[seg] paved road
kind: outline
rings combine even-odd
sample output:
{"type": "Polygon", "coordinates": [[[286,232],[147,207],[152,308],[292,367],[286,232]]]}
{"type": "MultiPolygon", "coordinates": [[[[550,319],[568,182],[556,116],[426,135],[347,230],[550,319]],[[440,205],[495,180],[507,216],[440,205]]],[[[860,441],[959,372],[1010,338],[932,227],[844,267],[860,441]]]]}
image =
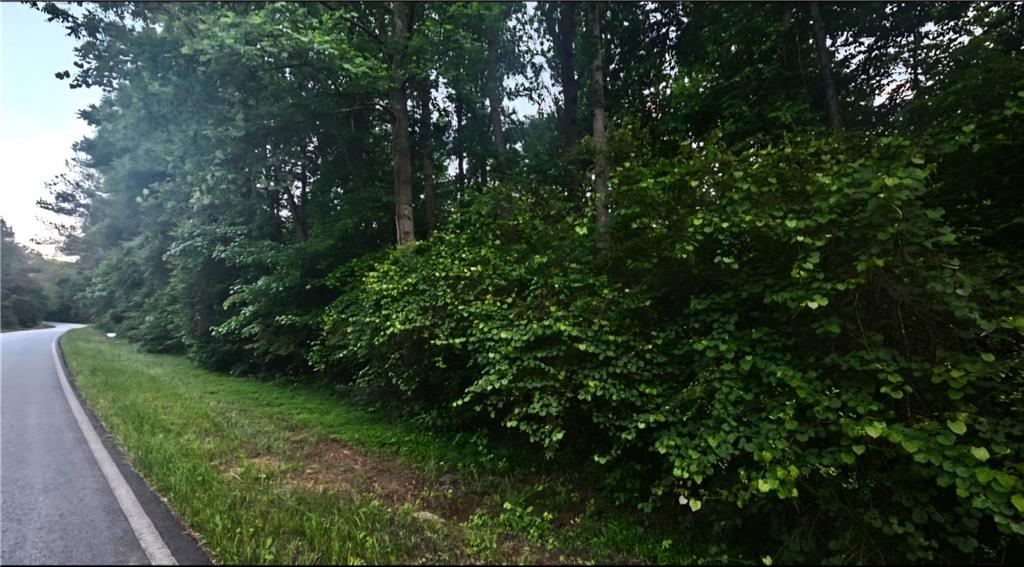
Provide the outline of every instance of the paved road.
{"type": "Polygon", "coordinates": [[[0,513],[0,564],[150,564],[153,543],[140,544],[137,515],[130,524],[124,503],[126,487],[152,528],[177,563],[208,563],[203,553],[161,502],[129,466],[89,411],[81,414],[98,434],[91,448],[61,384],[53,352],[53,342],[60,334],[78,325],[56,324],[56,328],[5,333],[0,336],[0,513]],[[96,446],[105,446],[111,458],[105,474],[96,455],[96,446]],[[114,468],[127,483],[119,485],[108,480],[114,468]],[[113,487],[122,487],[118,498],[113,487]]]}

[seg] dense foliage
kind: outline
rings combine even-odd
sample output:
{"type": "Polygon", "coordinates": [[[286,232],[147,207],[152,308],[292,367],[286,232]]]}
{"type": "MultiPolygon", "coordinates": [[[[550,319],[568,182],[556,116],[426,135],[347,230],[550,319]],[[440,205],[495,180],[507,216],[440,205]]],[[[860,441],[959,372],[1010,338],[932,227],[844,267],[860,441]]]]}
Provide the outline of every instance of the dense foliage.
{"type": "Polygon", "coordinates": [[[16,242],[13,229],[2,219],[0,219],[0,279],[0,292],[3,296],[0,300],[0,324],[5,329],[15,329],[35,326],[42,320],[45,308],[45,293],[38,281],[32,277],[39,269],[36,255],[16,242]]]}
{"type": "Polygon", "coordinates": [[[645,510],[675,509],[681,529],[712,529],[735,545],[737,558],[818,562],[1003,561],[1022,558],[1024,530],[1024,268],[1024,178],[1024,7],[1020,4],[954,3],[599,4],[325,3],[313,4],[104,4],[77,11],[46,4],[42,9],[81,40],[72,86],[99,85],[108,94],[82,114],[98,131],[78,144],[80,170],[57,186],[48,207],[75,218],[64,244],[90,278],[76,299],[100,323],[158,352],[184,352],[208,367],[252,374],[317,378],[364,397],[393,403],[440,426],[515,434],[552,454],[570,454],[602,464],[608,493],[645,510]]]}
{"type": "Polygon", "coordinates": [[[13,228],[0,218],[0,305],[0,327],[5,331],[36,327],[44,320],[77,322],[85,315],[77,307],[75,295],[85,285],[81,266],[63,261],[46,259],[37,252],[17,242],[13,228]]]}

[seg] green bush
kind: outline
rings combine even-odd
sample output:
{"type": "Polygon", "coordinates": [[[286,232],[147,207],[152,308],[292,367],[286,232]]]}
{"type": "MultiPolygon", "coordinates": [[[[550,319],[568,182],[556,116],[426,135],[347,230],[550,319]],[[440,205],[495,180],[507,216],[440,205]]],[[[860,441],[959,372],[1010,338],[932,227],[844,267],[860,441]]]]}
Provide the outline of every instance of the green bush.
{"type": "MultiPolygon", "coordinates": [[[[361,387],[396,393],[462,420],[489,423],[521,432],[549,451],[574,449],[612,466],[640,463],[649,491],[637,497],[642,508],[671,504],[687,515],[714,511],[737,531],[760,525],[766,538],[749,542],[749,552],[792,560],[891,561],[949,560],[989,554],[1024,532],[1020,336],[1023,307],[1019,263],[944,223],[945,211],[929,205],[941,189],[930,182],[926,155],[903,139],[883,138],[871,147],[792,136],[780,148],[754,143],[732,152],[713,143],[666,161],[627,162],[616,174],[616,214],[607,252],[584,220],[540,191],[497,190],[463,213],[448,230],[425,242],[399,249],[364,267],[324,317],[324,335],[312,356],[316,366],[349,375],[361,387]]],[[[353,278],[347,271],[336,278],[340,286],[353,278]]]]}

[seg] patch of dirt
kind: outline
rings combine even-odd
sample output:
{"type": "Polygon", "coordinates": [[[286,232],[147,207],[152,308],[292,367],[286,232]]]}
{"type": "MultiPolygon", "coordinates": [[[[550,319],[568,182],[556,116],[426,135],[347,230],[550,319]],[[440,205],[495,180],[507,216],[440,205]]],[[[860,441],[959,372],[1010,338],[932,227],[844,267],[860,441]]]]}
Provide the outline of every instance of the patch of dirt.
{"type": "Polygon", "coordinates": [[[272,455],[262,455],[249,460],[248,463],[256,466],[262,468],[276,470],[281,468],[284,466],[278,458],[272,455]]]}
{"type": "Polygon", "coordinates": [[[395,460],[373,456],[336,441],[320,441],[312,444],[303,444],[301,450],[304,457],[305,466],[290,472],[284,482],[319,492],[336,491],[358,495],[369,492],[392,507],[408,503],[415,506],[421,502],[420,493],[429,484],[426,477],[395,460]]]}
{"type": "Polygon", "coordinates": [[[459,522],[467,521],[480,507],[490,507],[497,509],[500,504],[493,502],[487,502],[480,495],[468,492],[461,486],[457,478],[453,475],[444,475],[435,483],[427,487],[425,496],[427,501],[437,513],[446,518],[459,522]]]}
{"type": "Polygon", "coordinates": [[[258,468],[275,471],[281,469],[285,466],[278,457],[271,455],[262,455],[256,457],[245,459],[240,462],[232,461],[223,462],[217,461],[209,464],[223,476],[238,478],[242,470],[247,466],[254,465],[258,468]]]}
{"type": "Polygon", "coordinates": [[[263,454],[238,460],[215,461],[209,464],[224,476],[238,478],[244,469],[251,466],[274,472],[282,471],[285,485],[297,486],[320,493],[340,492],[356,496],[370,494],[393,508],[409,503],[414,509],[428,511],[445,519],[460,522],[469,518],[484,502],[480,497],[463,490],[457,476],[448,473],[434,480],[394,458],[372,455],[338,441],[298,439],[293,440],[287,458],[272,454],[263,454]]]}
{"type": "MultiPolygon", "coordinates": [[[[340,442],[331,440],[314,441],[310,439],[293,439],[286,458],[272,454],[264,454],[237,461],[209,463],[223,475],[238,478],[243,469],[250,466],[281,473],[284,484],[322,493],[338,492],[357,497],[370,494],[388,506],[396,508],[408,503],[423,522],[450,522],[456,526],[466,521],[481,508],[495,512],[501,508],[498,500],[466,490],[456,475],[446,474],[435,480],[417,471],[395,458],[370,454],[340,442]]],[[[503,534],[498,541],[502,556],[544,565],[561,563],[558,555],[540,546],[529,545],[510,534],[503,534]]]]}
{"type": "Polygon", "coordinates": [[[447,520],[458,522],[466,521],[484,502],[480,497],[463,490],[457,476],[446,474],[435,480],[411,468],[397,459],[372,455],[337,441],[298,442],[294,446],[306,465],[287,472],[285,483],[319,492],[336,491],[356,495],[369,493],[394,508],[408,503],[415,509],[429,511],[447,520]]]}

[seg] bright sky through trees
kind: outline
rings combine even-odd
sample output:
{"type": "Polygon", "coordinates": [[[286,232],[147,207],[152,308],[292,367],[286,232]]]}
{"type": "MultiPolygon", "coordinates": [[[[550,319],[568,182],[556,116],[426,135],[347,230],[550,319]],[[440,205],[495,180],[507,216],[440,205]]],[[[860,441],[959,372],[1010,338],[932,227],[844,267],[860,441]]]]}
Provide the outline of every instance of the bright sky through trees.
{"type": "Polygon", "coordinates": [[[50,214],[36,207],[36,200],[49,194],[45,183],[64,171],[64,162],[73,155],[71,145],[89,131],[89,127],[77,115],[77,111],[99,100],[99,88],[70,90],[68,82],[55,79],[55,72],[73,69],[75,40],[65,35],[61,26],[46,22],[45,15],[23,4],[3,3],[0,7],[0,77],[0,193],[0,213],[14,229],[18,241],[50,255],[54,253],[54,246],[36,243],[54,236],[45,221],[51,218],[50,214]]]}

